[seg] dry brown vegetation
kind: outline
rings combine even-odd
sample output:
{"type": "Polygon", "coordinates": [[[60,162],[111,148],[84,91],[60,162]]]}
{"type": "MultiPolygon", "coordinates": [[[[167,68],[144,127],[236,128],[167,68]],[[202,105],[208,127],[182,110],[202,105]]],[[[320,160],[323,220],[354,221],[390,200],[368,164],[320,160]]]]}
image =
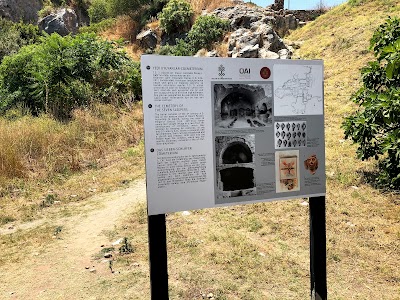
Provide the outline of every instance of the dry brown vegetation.
{"type": "Polygon", "coordinates": [[[116,18],[115,22],[112,26],[111,28],[107,29],[100,33],[100,36],[109,40],[117,40],[122,38],[127,41],[132,42],[136,40],[136,36],[138,27],[137,21],[136,23],[131,17],[127,16],[120,16],[116,18]]]}
{"type": "MultiPolygon", "coordinates": [[[[104,190],[113,186],[121,179],[117,176],[110,178],[92,178],[90,184],[79,184],[89,173],[96,174],[111,164],[115,164],[123,160],[141,159],[143,155],[143,131],[141,107],[139,102],[128,108],[117,109],[110,105],[96,105],[88,109],[78,109],[74,111],[72,120],[66,123],[61,123],[45,115],[38,117],[27,115],[22,115],[17,111],[7,113],[9,117],[0,119],[0,225],[13,220],[27,220],[35,218],[42,213],[42,208],[52,205],[54,201],[79,201],[92,192],[88,190],[104,190]],[[72,176],[77,173],[84,177],[78,179],[72,176]],[[110,186],[106,181],[113,182],[110,186]]],[[[119,175],[127,176],[126,172],[119,175]]]]}

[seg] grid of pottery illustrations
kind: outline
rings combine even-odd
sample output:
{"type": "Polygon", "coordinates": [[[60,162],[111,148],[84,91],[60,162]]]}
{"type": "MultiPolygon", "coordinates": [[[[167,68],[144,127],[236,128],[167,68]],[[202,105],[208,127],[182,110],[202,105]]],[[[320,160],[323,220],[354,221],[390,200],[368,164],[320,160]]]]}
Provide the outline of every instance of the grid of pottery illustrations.
{"type": "Polygon", "coordinates": [[[275,148],[291,148],[306,147],[307,143],[307,125],[306,121],[287,121],[283,122],[275,122],[275,148]]]}

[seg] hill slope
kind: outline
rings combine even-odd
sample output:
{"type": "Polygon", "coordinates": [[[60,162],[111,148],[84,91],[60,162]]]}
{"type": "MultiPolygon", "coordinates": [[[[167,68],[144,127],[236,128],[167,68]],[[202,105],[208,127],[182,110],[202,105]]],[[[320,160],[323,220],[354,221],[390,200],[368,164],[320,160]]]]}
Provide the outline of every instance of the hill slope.
{"type": "Polygon", "coordinates": [[[343,131],[340,126],[344,116],[349,114],[356,106],[348,99],[360,86],[360,68],[373,59],[372,53],[368,51],[370,39],[374,31],[389,16],[400,16],[400,2],[392,0],[348,1],[359,5],[346,3],[333,9],[313,22],[291,34],[287,39],[304,41],[298,54],[303,58],[316,59],[323,59],[325,66],[325,101],[328,192],[327,214],[328,224],[328,279],[331,298],[336,299],[400,299],[399,281],[400,274],[396,263],[399,259],[400,213],[400,195],[383,194],[366,184],[368,176],[375,171],[374,162],[361,162],[355,158],[355,147],[348,141],[343,141],[343,131]],[[385,292],[379,296],[378,286],[385,292]]]}

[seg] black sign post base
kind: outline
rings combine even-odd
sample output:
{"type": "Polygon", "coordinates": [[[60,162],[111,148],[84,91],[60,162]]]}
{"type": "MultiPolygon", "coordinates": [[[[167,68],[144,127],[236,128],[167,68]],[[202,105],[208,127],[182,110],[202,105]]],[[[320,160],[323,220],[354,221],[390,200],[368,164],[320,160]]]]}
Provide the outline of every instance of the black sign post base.
{"type": "MultiPolygon", "coordinates": [[[[310,218],[310,258],[311,300],[327,300],[327,280],[326,257],[326,228],[325,205],[325,197],[314,197],[309,198],[310,218]]],[[[149,253],[150,267],[151,295],[151,300],[169,300],[168,287],[167,249],[166,228],[166,218],[165,214],[148,216],[149,253]]]]}
{"type": "Polygon", "coordinates": [[[326,256],[326,230],[325,197],[322,197],[313,197],[309,198],[310,220],[310,258],[311,300],[327,300],[327,279],[326,256]]]}
{"type": "Polygon", "coordinates": [[[168,287],[168,280],[167,257],[166,221],[166,217],[164,213],[159,215],[152,215],[148,216],[148,226],[149,248],[150,273],[151,291],[151,300],[169,300],[168,287]]]}

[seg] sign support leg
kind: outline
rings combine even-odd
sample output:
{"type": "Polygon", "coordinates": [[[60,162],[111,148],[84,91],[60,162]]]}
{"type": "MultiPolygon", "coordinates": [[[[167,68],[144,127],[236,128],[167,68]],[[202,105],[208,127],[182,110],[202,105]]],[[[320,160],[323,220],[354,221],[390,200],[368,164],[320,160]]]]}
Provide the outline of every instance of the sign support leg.
{"type": "Polygon", "coordinates": [[[327,300],[327,280],[326,257],[326,230],[325,197],[322,197],[313,197],[309,198],[310,220],[310,256],[311,300],[327,300]]]}
{"type": "Polygon", "coordinates": [[[151,293],[151,300],[169,300],[168,289],[168,279],[167,256],[166,229],[166,217],[164,213],[159,215],[152,215],[148,216],[148,226],[149,248],[150,273],[151,293]]]}

